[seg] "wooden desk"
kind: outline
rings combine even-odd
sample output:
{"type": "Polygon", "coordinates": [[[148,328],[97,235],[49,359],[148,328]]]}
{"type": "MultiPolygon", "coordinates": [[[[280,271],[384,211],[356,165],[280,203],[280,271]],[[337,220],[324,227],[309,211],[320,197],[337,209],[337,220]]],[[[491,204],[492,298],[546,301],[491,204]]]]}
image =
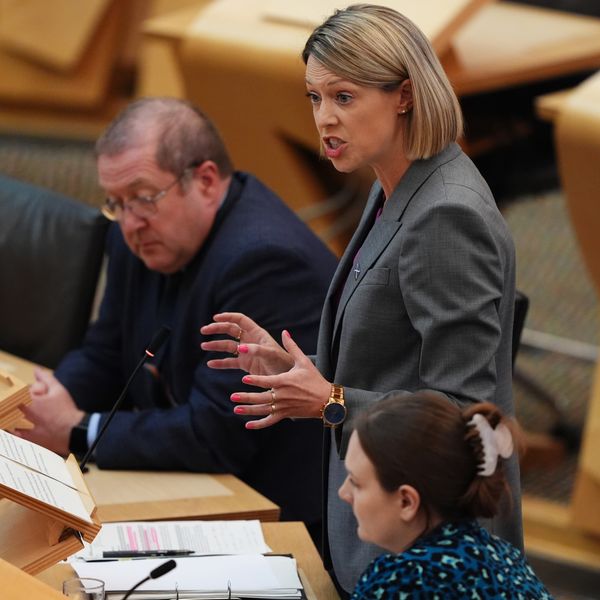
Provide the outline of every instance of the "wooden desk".
{"type": "MultiPolygon", "coordinates": [[[[65,600],[66,597],[49,585],[26,573],[9,563],[0,559],[0,579],[2,586],[2,600],[65,600]]],[[[56,589],[61,589],[60,581],[56,589]]]]}
{"type": "Polygon", "coordinates": [[[560,113],[573,90],[571,89],[567,89],[549,93],[535,98],[535,108],[537,116],[543,120],[550,122],[554,122],[560,113]]]}
{"type": "MultiPolygon", "coordinates": [[[[597,231],[600,226],[600,205],[597,200],[600,182],[600,71],[572,90],[555,119],[555,137],[559,171],[572,225],[575,231],[584,262],[596,288],[600,293],[600,238],[597,231]]],[[[597,361],[595,374],[588,405],[582,446],[579,457],[577,479],[572,504],[572,524],[600,539],[600,512],[598,508],[600,500],[600,361],[597,361]]]]}
{"type": "MultiPolygon", "coordinates": [[[[265,540],[275,553],[292,553],[297,560],[298,566],[309,600],[340,600],[338,595],[329,576],[323,567],[321,559],[303,523],[293,522],[286,523],[266,523],[262,524],[265,540]]],[[[72,568],[66,564],[59,564],[38,575],[38,578],[55,589],[60,589],[63,580],[73,576],[72,568]]]]}
{"type": "Polygon", "coordinates": [[[0,32],[2,43],[0,50],[0,66],[3,75],[0,79],[0,95],[3,105],[53,107],[57,108],[91,110],[100,108],[107,94],[113,69],[117,59],[122,30],[127,14],[125,3],[112,0],[97,0],[83,3],[63,0],[57,3],[37,2],[9,3],[2,7],[3,28],[0,32]],[[39,9],[46,10],[53,17],[40,19],[39,9]],[[76,4],[83,7],[75,11],[76,4]],[[27,59],[35,55],[36,61],[27,59]],[[49,63],[54,68],[46,68],[49,63]]]}
{"type": "MultiPolygon", "coordinates": [[[[279,519],[280,508],[275,504],[232,475],[226,474],[213,475],[183,472],[124,471],[96,469],[95,465],[90,465],[84,479],[96,503],[100,520],[105,522],[141,520],[192,519],[258,519],[262,521],[275,521],[279,519]]],[[[27,383],[33,383],[35,364],[0,350],[0,368],[15,375],[27,383]]]]}
{"type": "Polygon", "coordinates": [[[452,51],[441,56],[442,63],[458,95],[478,93],[575,73],[600,67],[600,19],[508,2],[495,2],[481,8],[457,33],[452,40],[452,51]]]}
{"type": "Polygon", "coordinates": [[[34,370],[36,366],[34,363],[0,350],[0,369],[10,374],[13,374],[27,384],[32,384],[34,381],[34,370]]]}
{"type": "Polygon", "coordinates": [[[280,513],[279,507],[234,476],[227,474],[213,475],[183,472],[160,472],[100,470],[91,464],[84,478],[97,506],[99,519],[104,522],[150,520],[203,519],[211,520],[224,519],[258,519],[262,521],[278,521],[280,513]]]}
{"type": "MultiPolygon", "coordinates": [[[[573,89],[541,97],[537,103],[538,114],[555,124],[555,143],[562,186],[572,225],[576,235],[583,259],[596,289],[600,294],[600,238],[597,233],[600,226],[600,205],[597,200],[600,184],[600,71],[573,89]]],[[[598,570],[600,566],[600,425],[600,361],[597,361],[588,404],[582,447],[579,453],[575,489],[569,505],[560,505],[530,497],[523,497],[523,512],[526,548],[562,561],[569,561],[598,570]]]]}
{"type": "Polygon", "coordinates": [[[263,523],[262,526],[266,542],[270,546],[274,553],[292,553],[296,559],[300,570],[308,581],[305,585],[308,598],[311,598],[308,592],[312,590],[312,598],[319,600],[339,600],[339,596],[328,574],[325,570],[320,556],[309,535],[303,523],[295,522],[286,522],[284,523],[263,523]]]}

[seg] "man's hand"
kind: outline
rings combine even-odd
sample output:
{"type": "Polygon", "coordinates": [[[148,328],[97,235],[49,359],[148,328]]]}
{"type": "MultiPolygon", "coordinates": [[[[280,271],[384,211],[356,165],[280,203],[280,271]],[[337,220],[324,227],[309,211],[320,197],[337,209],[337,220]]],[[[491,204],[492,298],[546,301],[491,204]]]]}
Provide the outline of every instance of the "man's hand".
{"type": "Polygon", "coordinates": [[[48,371],[36,368],[35,375],[36,380],[30,387],[32,402],[22,408],[26,418],[34,424],[34,428],[29,430],[23,429],[15,431],[16,435],[45,447],[64,456],[68,455],[71,429],[80,422],[85,413],[76,406],[71,396],[64,386],[48,371]]]}

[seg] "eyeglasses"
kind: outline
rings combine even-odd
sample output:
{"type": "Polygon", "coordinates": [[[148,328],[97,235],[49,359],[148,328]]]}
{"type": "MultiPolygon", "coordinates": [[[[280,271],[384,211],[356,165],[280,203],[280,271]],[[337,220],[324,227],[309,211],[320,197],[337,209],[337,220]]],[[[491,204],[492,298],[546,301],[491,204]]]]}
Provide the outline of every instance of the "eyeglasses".
{"type": "Polygon", "coordinates": [[[153,217],[157,212],[157,202],[164,197],[177,184],[178,184],[189,171],[202,163],[198,162],[188,167],[172,182],[165,188],[152,196],[134,196],[126,201],[120,198],[107,197],[101,210],[104,216],[110,220],[119,222],[123,220],[126,212],[129,211],[138,218],[147,219],[153,217]]]}

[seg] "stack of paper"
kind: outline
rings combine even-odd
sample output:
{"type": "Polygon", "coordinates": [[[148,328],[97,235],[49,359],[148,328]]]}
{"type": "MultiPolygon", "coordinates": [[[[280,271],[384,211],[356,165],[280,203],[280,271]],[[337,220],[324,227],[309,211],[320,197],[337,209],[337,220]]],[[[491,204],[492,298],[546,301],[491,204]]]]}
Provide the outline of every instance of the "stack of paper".
{"type": "Polygon", "coordinates": [[[170,551],[185,550],[192,551],[196,555],[215,555],[260,554],[272,552],[265,542],[259,520],[242,521],[201,521],[187,520],[185,521],[126,522],[105,524],[97,537],[73,558],[89,560],[102,559],[105,551],[118,551],[145,552],[157,550],[170,551]]]}
{"type": "MultiPolygon", "coordinates": [[[[281,599],[302,599],[302,586],[299,578],[295,559],[283,556],[238,555],[234,556],[213,556],[176,558],[177,567],[160,578],[143,583],[129,598],[136,600],[147,600],[168,599],[193,600],[239,598],[281,599]]],[[[120,598],[139,581],[147,577],[152,570],[165,562],[165,558],[159,559],[127,560],[94,562],[76,561],[71,563],[79,577],[91,577],[104,580],[107,598],[120,598]]]]}

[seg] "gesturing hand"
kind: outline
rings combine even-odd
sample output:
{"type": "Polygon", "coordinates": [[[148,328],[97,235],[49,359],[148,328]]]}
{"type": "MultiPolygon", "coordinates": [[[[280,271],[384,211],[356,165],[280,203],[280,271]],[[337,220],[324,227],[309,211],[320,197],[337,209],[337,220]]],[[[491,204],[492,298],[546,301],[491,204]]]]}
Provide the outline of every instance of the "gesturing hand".
{"type": "Polygon", "coordinates": [[[201,342],[202,350],[228,353],[233,356],[226,358],[209,360],[207,364],[210,368],[219,369],[240,369],[254,375],[271,375],[281,373],[290,369],[293,364],[293,359],[272,337],[268,332],[242,313],[221,313],[214,316],[214,322],[202,327],[199,331],[204,335],[229,335],[234,339],[224,339],[201,342]]]}
{"type": "Polygon", "coordinates": [[[266,389],[266,391],[250,393],[238,392],[232,394],[231,400],[239,404],[234,409],[234,413],[246,416],[259,416],[263,418],[246,423],[247,429],[259,429],[271,426],[287,417],[306,418],[320,418],[321,409],[329,397],[331,386],[323,377],[310,360],[295,343],[288,332],[284,331],[282,335],[282,341],[285,349],[294,362],[292,368],[283,373],[275,375],[246,375],[242,382],[266,389]]]}

